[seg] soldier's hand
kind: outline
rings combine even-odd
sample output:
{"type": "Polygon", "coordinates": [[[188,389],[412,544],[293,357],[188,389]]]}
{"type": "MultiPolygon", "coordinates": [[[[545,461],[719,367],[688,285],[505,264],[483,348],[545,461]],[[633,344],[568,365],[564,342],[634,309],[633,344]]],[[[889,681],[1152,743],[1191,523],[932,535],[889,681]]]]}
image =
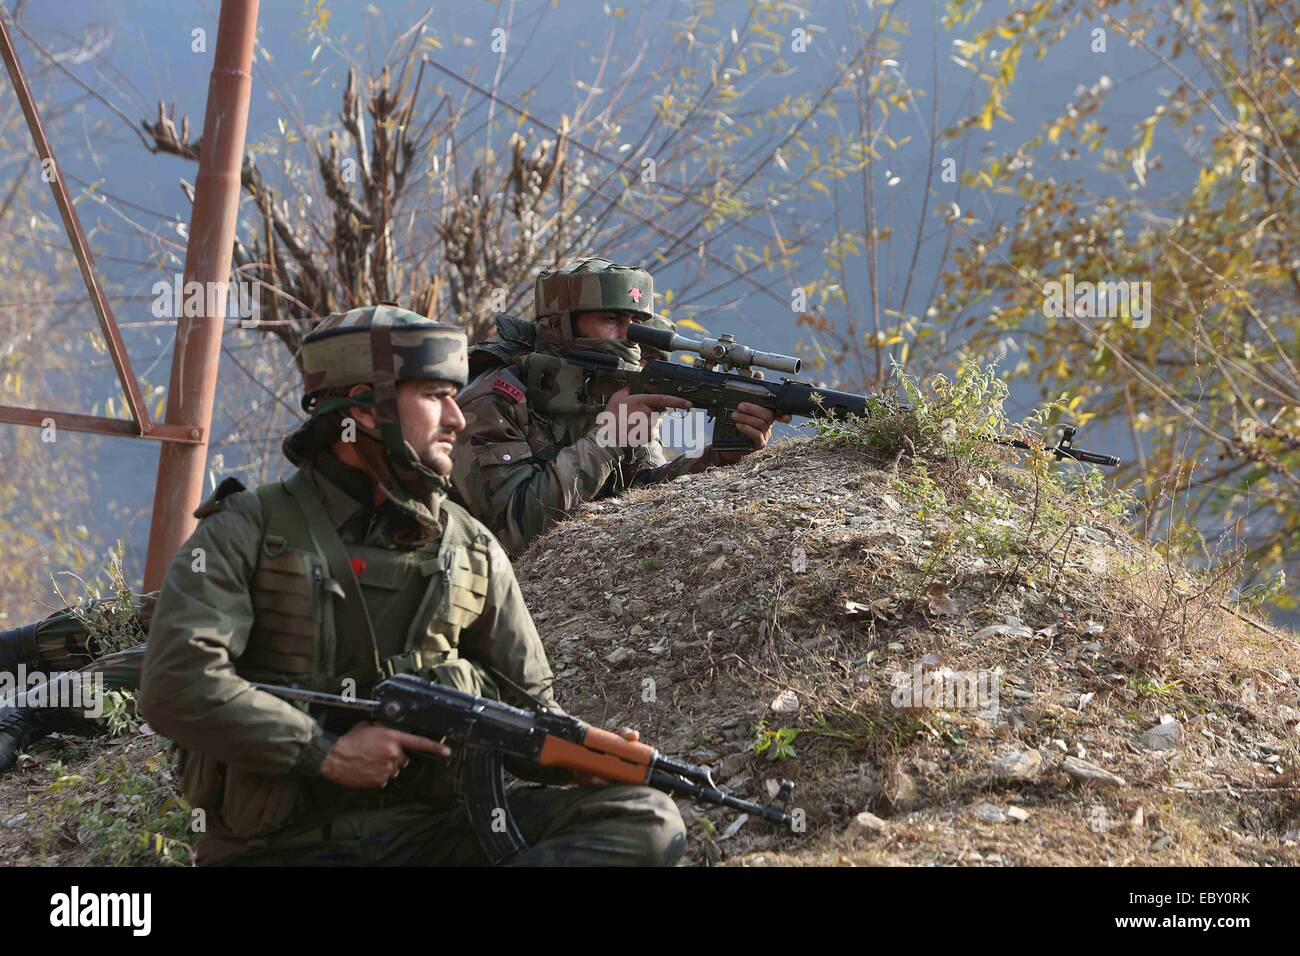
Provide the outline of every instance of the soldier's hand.
{"type": "Polygon", "coordinates": [[[618,437],[619,446],[642,444],[634,438],[639,433],[649,438],[654,438],[659,413],[668,408],[688,409],[692,407],[689,400],[675,396],[640,393],[632,396],[625,386],[613,394],[608,401],[605,411],[613,416],[613,420],[609,425],[618,437]],[[643,417],[647,420],[645,425],[637,424],[643,417]]]}
{"type": "Polygon", "coordinates": [[[321,768],[322,776],[342,786],[353,788],[378,788],[386,786],[410,761],[407,750],[422,752],[442,757],[450,756],[451,750],[446,745],[430,739],[407,733],[377,724],[358,723],[335,741],[321,768]]]}
{"type": "MultiPolygon", "coordinates": [[[[771,410],[752,403],[741,402],[733,416],[733,420],[739,430],[754,443],[754,452],[763,449],[770,441],[774,422],[778,420],[788,424],[791,420],[789,413],[777,417],[771,410]]],[[[721,452],[717,455],[723,462],[729,464],[737,462],[749,452],[721,452]]],[[[764,373],[760,370],[754,370],[754,378],[762,379],[764,373]]]]}
{"type": "MultiPolygon", "coordinates": [[[[584,786],[610,786],[611,782],[601,777],[574,771],[572,775],[578,784],[584,786]]],[[[639,738],[639,732],[633,729],[624,727],[618,731],[619,735],[629,742],[636,742],[639,738]]]]}

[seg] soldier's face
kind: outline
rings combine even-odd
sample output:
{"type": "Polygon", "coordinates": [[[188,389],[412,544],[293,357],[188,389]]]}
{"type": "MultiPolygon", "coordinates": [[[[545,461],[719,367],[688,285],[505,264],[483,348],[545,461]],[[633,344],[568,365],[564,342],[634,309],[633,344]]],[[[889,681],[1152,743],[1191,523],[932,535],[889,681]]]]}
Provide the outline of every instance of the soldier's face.
{"type": "Polygon", "coordinates": [[[449,475],[452,467],[451,454],[457,433],[467,424],[455,399],[458,388],[455,384],[441,380],[402,382],[398,388],[398,410],[404,437],[424,464],[441,475],[449,475]]]}
{"type": "Polygon", "coordinates": [[[576,337],[616,340],[627,340],[629,326],[635,321],[632,313],[609,311],[592,311],[578,313],[575,318],[575,333],[576,337]]]}

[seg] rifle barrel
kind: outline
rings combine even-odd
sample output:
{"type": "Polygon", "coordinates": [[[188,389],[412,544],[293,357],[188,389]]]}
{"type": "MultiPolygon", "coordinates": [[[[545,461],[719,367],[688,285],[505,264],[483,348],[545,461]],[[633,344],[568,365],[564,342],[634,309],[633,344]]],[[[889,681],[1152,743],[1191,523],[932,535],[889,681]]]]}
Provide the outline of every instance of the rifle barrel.
{"type": "Polygon", "coordinates": [[[286,700],[339,708],[352,709],[370,713],[376,713],[380,707],[380,701],[366,699],[351,700],[342,696],[292,687],[253,682],[254,687],[286,700]]]}

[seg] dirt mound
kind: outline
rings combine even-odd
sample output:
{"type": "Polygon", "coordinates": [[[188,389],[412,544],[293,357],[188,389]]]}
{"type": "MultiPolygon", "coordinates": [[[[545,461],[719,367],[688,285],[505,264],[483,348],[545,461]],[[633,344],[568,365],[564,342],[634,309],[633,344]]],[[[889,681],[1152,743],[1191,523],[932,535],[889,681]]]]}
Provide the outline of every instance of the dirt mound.
{"type": "Polygon", "coordinates": [[[741,863],[1247,864],[1300,862],[1296,698],[1300,644],[1286,634],[1229,612],[1223,577],[1185,572],[1095,512],[1043,496],[1021,469],[1008,468],[955,494],[924,473],[881,471],[852,447],[811,438],[782,444],[740,464],[591,505],[531,548],[515,565],[557,674],[558,698],[575,714],[603,726],[631,725],[659,749],[713,766],[726,790],[764,801],[779,777],[792,779],[803,832],[786,832],[726,811],[682,806],[692,829],[692,859],[741,863]]]}
{"type": "MultiPolygon", "coordinates": [[[[586,507],[515,563],[556,672],[558,696],[570,711],[598,725],[635,725],[655,747],[712,766],[724,788],[762,802],[780,778],[795,781],[796,833],[726,811],[681,804],[691,830],[690,861],[741,864],[1264,864],[1300,862],[1297,680],[1300,642],[1226,609],[1227,573],[1187,573],[1103,518],[1095,495],[1062,496],[1020,467],[991,474],[876,468],[857,446],[819,439],[788,442],[742,463],[586,507]]],[[[109,737],[51,737],[0,779],[0,863],[186,864],[188,811],[175,795],[163,741],[125,714],[109,737]]]]}

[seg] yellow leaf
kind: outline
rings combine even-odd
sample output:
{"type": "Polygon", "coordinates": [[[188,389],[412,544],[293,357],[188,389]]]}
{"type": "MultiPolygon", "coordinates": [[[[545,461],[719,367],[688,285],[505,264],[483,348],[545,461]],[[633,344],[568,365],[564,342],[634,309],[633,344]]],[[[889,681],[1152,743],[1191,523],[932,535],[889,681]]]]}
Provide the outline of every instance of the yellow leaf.
{"type": "Polygon", "coordinates": [[[676,322],[679,328],[685,328],[700,332],[707,333],[708,330],[690,318],[684,318],[676,322]]]}
{"type": "Polygon", "coordinates": [[[830,191],[826,185],[816,180],[809,180],[809,184],[814,188],[829,195],[830,191]]]}

